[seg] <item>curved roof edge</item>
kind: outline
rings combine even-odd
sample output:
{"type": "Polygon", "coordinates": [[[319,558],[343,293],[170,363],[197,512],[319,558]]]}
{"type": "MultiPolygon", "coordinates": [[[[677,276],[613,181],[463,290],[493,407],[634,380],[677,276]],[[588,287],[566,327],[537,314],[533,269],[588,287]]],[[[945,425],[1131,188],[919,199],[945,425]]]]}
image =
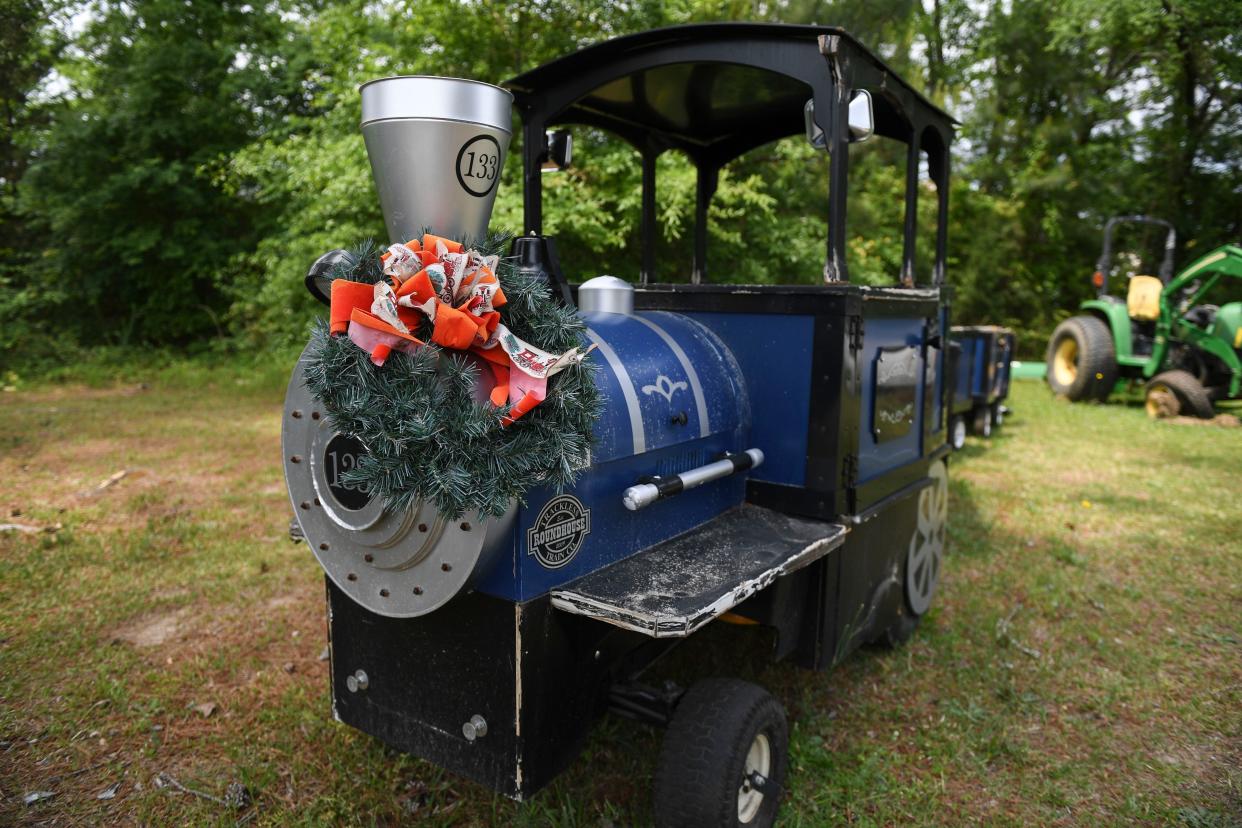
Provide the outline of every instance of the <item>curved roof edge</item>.
{"type": "MultiPolygon", "coordinates": [[[[654,29],[604,40],[543,64],[509,79],[501,85],[517,93],[537,94],[540,90],[563,85],[565,77],[572,77],[589,70],[594,71],[603,65],[639,55],[647,50],[679,43],[735,39],[785,39],[805,42],[818,49],[818,38],[822,35],[837,36],[853,51],[902,87],[921,105],[953,125],[961,124],[955,118],[930,100],[886,64],[879,56],[844,29],[830,26],[743,22],[716,22],[678,25],[654,29]]],[[[627,73],[621,72],[614,77],[623,77],[627,73]]]]}

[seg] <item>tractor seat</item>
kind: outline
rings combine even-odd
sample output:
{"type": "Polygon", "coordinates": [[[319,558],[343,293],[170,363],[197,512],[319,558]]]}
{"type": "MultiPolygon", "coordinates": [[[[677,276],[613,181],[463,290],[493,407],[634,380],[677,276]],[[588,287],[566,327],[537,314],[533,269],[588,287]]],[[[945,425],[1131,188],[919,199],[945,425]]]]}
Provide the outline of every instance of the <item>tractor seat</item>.
{"type": "Polygon", "coordinates": [[[1142,275],[1130,277],[1127,298],[1127,310],[1131,319],[1141,322],[1149,322],[1157,320],[1160,314],[1160,308],[1159,299],[1164,285],[1159,278],[1142,275]]]}

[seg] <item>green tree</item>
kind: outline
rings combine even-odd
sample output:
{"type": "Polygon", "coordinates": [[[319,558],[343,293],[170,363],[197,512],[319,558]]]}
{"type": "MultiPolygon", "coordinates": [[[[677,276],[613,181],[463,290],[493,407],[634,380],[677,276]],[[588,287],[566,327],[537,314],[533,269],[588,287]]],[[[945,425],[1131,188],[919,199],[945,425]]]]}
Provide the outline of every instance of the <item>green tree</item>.
{"type": "MultiPolygon", "coordinates": [[[[324,251],[370,237],[387,241],[359,129],[360,103],[357,86],[373,78],[404,73],[470,77],[496,83],[603,37],[670,23],[669,11],[651,0],[621,6],[580,2],[536,4],[520,2],[486,4],[416,0],[385,5],[354,0],[326,6],[305,24],[311,51],[326,58],[313,77],[317,91],[309,114],[291,119],[289,132],[259,139],[237,153],[228,164],[230,188],[248,195],[276,224],[272,231],[233,261],[240,278],[229,277],[232,328],[253,345],[289,344],[305,340],[306,325],[317,307],[301,286],[308,265],[324,251]]],[[[550,182],[546,231],[560,233],[570,256],[566,263],[571,272],[592,272],[626,247],[637,222],[637,161],[628,148],[584,134],[580,154],[592,160],[573,174],[575,205],[556,206],[558,182],[550,182]],[[574,258],[574,251],[594,250],[591,258],[574,258]]],[[[520,134],[509,148],[492,225],[521,232],[520,134]]]]}
{"type": "Polygon", "coordinates": [[[18,187],[37,151],[31,146],[30,135],[46,124],[48,108],[40,99],[41,88],[65,42],[50,21],[60,13],[57,5],[43,0],[0,0],[0,356],[12,352],[19,343],[32,343],[45,326],[40,323],[52,303],[45,286],[27,286],[25,276],[34,261],[34,249],[28,241],[39,232],[38,218],[22,215],[17,208],[18,187]]]}
{"type": "Polygon", "coordinates": [[[262,132],[276,131],[285,112],[305,108],[304,63],[291,46],[278,8],[239,2],[188,3],[170,0],[99,3],[76,43],[76,58],[59,66],[70,87],[40,138],[40,150],[21,184],[22,208],[43,220],[48,230],[35,249],[39,263],[28,272],[29,283],[59,284],[65,299],[58,321],[65,332],[76,332],[84,343],[189,343],[220,330],[216,318],[224,303],[216,284],[238,250],[251,246],[266,227],[253,202],[221,188],[218,164],[262,132]]]}
{"type": "Polygon", "coordinates": [[[1026,331],[1025,352],[1034,356],[1051,325],[1091,293],[1089,275],[1099,249],[1103,224],[1113,214],[1147,213],[1173,220],[1184,242],[1202,249],[1239,237],[1242,202],[1242,152],[1235,137],[1242,122],[1242,68],[1237,57],[1242,10],[1227,4],[1133,0],[1104,4],[1081,0],[1041,0],[989,7],[961,61],[965,114],[957,177],[952,218],[951,249],[958,262],[959,318],[1007,323],[1026,331]]]}
{"type": "Polygon", "coordinates": [[[1054,26],[1054,43],[1081,51],[1094,71],[1106,72],[1140,125],[1129,148],[1127,166],[1135,172],[1129,195],[1136,206],[1173,221],[1183,242],[1204,250],[1242,236],[1242,119],[1242,5],[1202,0],[1124,0],[1102,5],[1079,0],[1069,2],[1054,26]]]}
{"type": "MultiPolygon", "coordinates": [[[[1115,213],[1152,212],[1174,220],[1189,254],[1242,234],[1242,48],[1242,7],[1205,0],[1045,0],[982,4],[967,0],[641,0],[615,5],[572,0],[477,3],[464,0],[273,0],[269,3],[98,0],[80,31],[67,36],[58,0],[0,0],[0,101],[8,128],[0,137],[1,354],[41,330],[95,342],[191,344],[224,332],[254,346],[300,342],[315,305],[300,286],[307,265],[325,250],[384,233],[358,126],[360,82],[393,73],[456,75],[498,82],[592,42],[672,23],[734,19],[844,26],[930,98],[961,118],[950,201],[949,279],[957,285],[955,319],[1017,326],[1028,354],[1035,352],[1049,327],[1090,292],[1088,277],[1104,220],[1115,213]]],[[[723,170],[710,216],[709,279],[817,282],[823,267],[828,158],[795,136],[749,152],[723,170]]],[[[545,180],[545,232],[556,233],[569,277],[638,274],[640,157],[632,147],[592,129],[575,129],[577,166],[545,180]]],[[[851,278],[872,283],[895,282],[900,266],[905,156],[876,141],[852,148],[848,247],[851,278]]],[[[685,157],[667,152],[658,163],[659,274],[681,280],[690,270],[695,177],[685,157]]],[[[521,231],[520,135],[514,136],[492,223],[521,231]]],[[[919,269],[927,270],[932,189],[921,188],[919,269]]]]}

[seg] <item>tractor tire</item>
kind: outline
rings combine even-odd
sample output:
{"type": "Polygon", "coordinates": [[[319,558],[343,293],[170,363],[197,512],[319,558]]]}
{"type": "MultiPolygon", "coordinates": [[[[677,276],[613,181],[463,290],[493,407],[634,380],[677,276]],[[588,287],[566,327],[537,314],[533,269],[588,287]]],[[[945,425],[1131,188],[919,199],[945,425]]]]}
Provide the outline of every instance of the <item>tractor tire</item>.
{"type": "Polygon", "coordinates": [[[1203,419],[1212,419],[1215,415],[1211,399],[1201,382],[1193,375],[1186,371],[1178,369],[1161,373],[1152,378],[1146,386],[1145,405],[1148,415],[1153,418],[1164,418],[1183,414],[1203,419]]]}
{"type": "Polygon", "coordinates": [[[766,828],[773,825],[780,802],[788,763],[788,728],[784,711],[775,698],[758,686],[741,680],[716,678],[701,681],[692,686],[680,700],[666,733],[655,778],[654,811],[656,828],[766,828]]]}
{"type": "Polygon", "coordinates": [[[1046,352],[1047,380],[1053,392],[1073,402],[1095,399],[1105,401],[1117,383],[1118,369],[1112,335],[1108,326],[1096,317],[1084,315],[1071,318],[1063,322],[1054,330],[1046,352]]]}

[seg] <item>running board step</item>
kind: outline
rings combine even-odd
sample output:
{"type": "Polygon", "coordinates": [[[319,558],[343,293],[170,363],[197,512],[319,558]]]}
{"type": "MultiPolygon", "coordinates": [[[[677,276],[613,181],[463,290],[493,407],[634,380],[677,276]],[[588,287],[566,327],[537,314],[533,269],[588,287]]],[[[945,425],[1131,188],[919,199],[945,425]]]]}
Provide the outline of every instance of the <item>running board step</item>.
{"type": "Polygon", "coordinates": [[[746,503],[697,528],[582,577],[551,592],[551,603],[559,610],[589,617],[656,638],[686,637],[784,576],[816,561],[843,544],[848,528],[840,524],[797,517],[746,503]]]}

